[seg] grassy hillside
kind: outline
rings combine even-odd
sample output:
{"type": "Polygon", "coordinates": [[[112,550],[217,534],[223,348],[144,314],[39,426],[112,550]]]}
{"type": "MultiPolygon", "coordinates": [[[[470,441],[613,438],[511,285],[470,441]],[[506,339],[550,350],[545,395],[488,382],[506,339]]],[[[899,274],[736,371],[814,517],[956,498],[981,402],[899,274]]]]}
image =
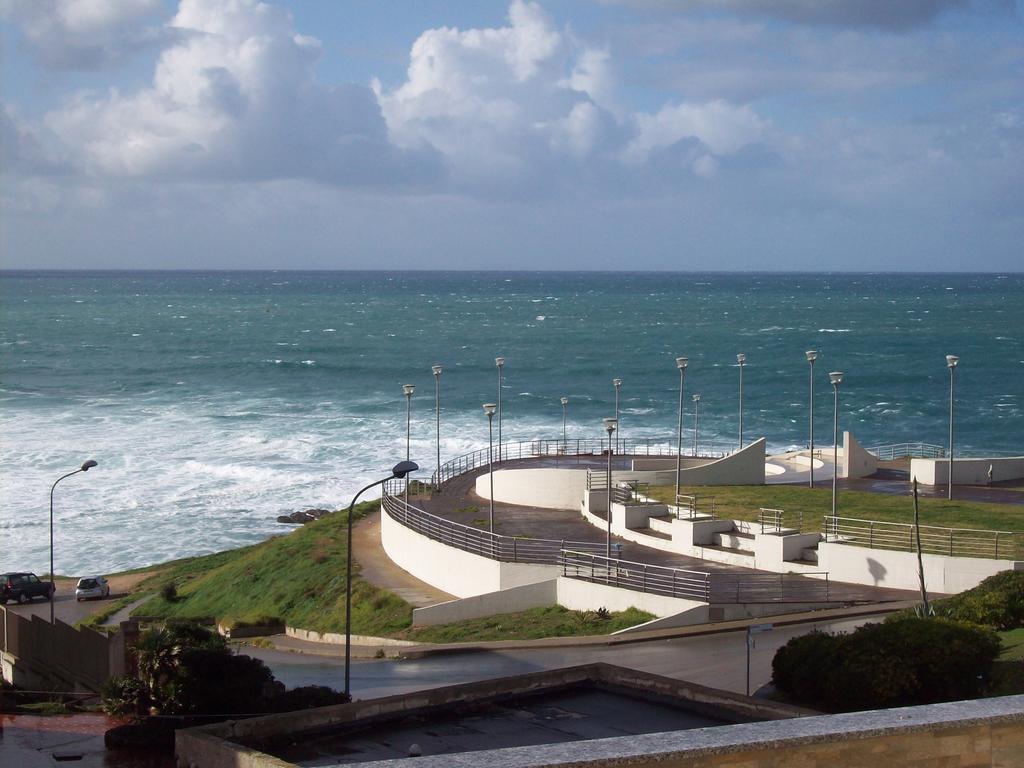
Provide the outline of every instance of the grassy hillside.
{"type": "MultiPolygon", "coordinates": [[[[802,512],[805,532],[820,531],[824,516],[831,514],[831,489],[789,485],[766,485],[762,486],[709,486],[703,487],[683,486],[682,493],[698,494],[698,499],[714,497],[716,515],[722,518],[756,521],[759,507],[782,509],[788,513],[802,512]]],[[[982,503],[966,501],[922,498],[920,502],[921,525],[1024,532],[1024,505],[982,503]]],[[[838,516],[890,522],[913,523],[913,503],[910,495],[891,495],[840,489],[837,510],[838,516]]],[[[670,503],[674,495],[674,486],[658,486],[650,488],[650,496],[670,503]]]]}
{"type": "MultiPolygon", "coordinates": [[[[279,619],[291,625],[324,632],[343,631],[344,615],[347,511],[340,511],[281,536],[252,546],[169,563],[140,586],[140,591],[155,591],[158,595],[137,609],[136,613],[158,618],[215,618],[223,623],[256,622],[268,617],[279,619]],[[169,601],[159,594],[166,584],[175,584],[177,600],[169,601]]],[[[359,578],[357,562],[353,584],[353,633],[383,636],[409,626],[412,607],[394,594],[378,589],[359,578]]],[[[379,502],[367,502],[356,506],[356,517],[377,510],[379,502]]]]}

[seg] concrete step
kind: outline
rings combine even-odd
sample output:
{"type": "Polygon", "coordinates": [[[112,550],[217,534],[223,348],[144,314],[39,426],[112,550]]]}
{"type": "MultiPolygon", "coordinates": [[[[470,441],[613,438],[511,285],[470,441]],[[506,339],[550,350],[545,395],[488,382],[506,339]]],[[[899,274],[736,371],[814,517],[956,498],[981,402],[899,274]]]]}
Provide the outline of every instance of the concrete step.
{"type": "Polygon", "coordinates": [[[671,536],[672,530],[672,517],[668,515],[656,517],[651,517],[648,519],[650,528],[661,533],[671,536]]]}
{"type": "Polygon", "coordinates": [[[817,548],[804,548],[801,552],[801,561],[815,564],[816,566],[818,563],[818,553],[817,548]]]}
{"type": "Polygon", "coordinates": [[[748,550],[737,547],[732,547],[717,545],[706,545],[703,549],[710,549],[722,552],[726,552],[744,556],[753,556],[754,554],[753,550],[748,550]]]}
{"type": "Polygon", "coordinates": [[[714,533],[712,536],[712,543],[717,546],[723,547],[729,549],[743,549],[750,546],[754,538],[753,535],[734,531],[728,532],[714,533]]]}
{"type": "Polygon", "coordinates": [[[669,534],[647,527],[647,528],[632,529],[637,533],[659,539],[671,541],[673,537],[669,534]]]}

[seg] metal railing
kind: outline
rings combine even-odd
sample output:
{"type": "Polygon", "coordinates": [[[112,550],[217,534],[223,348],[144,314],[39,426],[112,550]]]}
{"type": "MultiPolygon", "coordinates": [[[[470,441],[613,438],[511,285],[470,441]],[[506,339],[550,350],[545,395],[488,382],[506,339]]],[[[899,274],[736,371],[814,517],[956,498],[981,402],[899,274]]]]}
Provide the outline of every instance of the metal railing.
{"type": "Polygon", "coordinates": [[[606,552],[606,543],[553,540],[501,535],[476,527],[459,523],[431,514],[403,501],[399,484],[385,484],[382,505],[384,512],[406,527],[443,544],[491,559],[507,562],[554,565],[558,563],[560,551],[567,547],[581,551],[606,552]]]}
{"type": "Polygon", "coordinates": [[[587,552],[564,550],[560,556],[559,564],[564,577],[655,594],[710,603],[829,602],[830,592],[827,572],[803,575],[720,571],[703,572],[609,558],[587,552]]]}
{"type": "Polygon", "coordinates": [[[676,519],[716,519],[715,504],[715,497],[680,494],[676,494],[676,519]]]}
{"type": "MultiPolygon", "coordinates": [[[[953,556],[1013,560],[1024,560],[1024,533],[1016,532],[951,528],[932,526],[920,526],[921,550],[926,553],[953,556]]],[[[824,520],[824,535],[826,541],[883,549],[906,551],[916,551],[916,531],[914,525],[840,517],[826,516],[824,520]]]]}
{"type": "MultiPolygon", "coordinates": [[[[569,462],[574,459],[579,463],[585,456],[603,456],[608,448],[608,439],[588,438],[584,439],[541,439],[525,441],[510,441],[493,447],[493,458],[495,462],[547,456],[569,462]]],[[[676,450],[673,440],[648,438],[626,438],[614,440],[615,455],[630,456],[646,456],[675,457],[676,450]]],[[[435,485],[489,464],[489,449],[485,447],[444,462],[433,474],[432,479],[435,485]]],[[[701,454],[709,458],[719,458],[727,454],[723,453],[714,456],[701,454]]]]}
{"type": "Polygon", "coordinates": [[[945,456],[945,450],[942,446],[920,442],[915,443],[900,443],[871,447],[864,449],[869,453],[874,454],[879,460],[888,461],[906,457],[927,458],[941,458],[945,456]]]}
{"type": "Polygon", "coordinates": [[[779,533],[785,530],[790,531],[794,530],[798,533],[802,532],[803,524],[803,516],[802,511],[786,513],[783,509],[759,508],[758,515],[758,521],[761,533],[779,533]]]}

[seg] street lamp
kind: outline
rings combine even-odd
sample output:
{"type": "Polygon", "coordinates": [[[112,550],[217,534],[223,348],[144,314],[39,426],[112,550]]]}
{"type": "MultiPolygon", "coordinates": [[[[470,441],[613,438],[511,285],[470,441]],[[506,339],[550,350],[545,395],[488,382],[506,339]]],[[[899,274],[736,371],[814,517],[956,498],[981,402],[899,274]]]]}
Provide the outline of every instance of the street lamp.
{"type": "Polygon", "coordinates": [[[694,457],[698,455],[698,442],[699,420],[699,403],[701,398],[701,394],[694,394],[692,398],[694,405],[694,425],[693,448],[694,457]]]}
{"type": "Polygon", "coordinates": [[[603,422],[608,435],[607,472],[606,482],[607,490],[607,505],[606,526],[607,530],[606,549],[606,558],[611,559],[611,531],[612,509],[612,438],[617,426],[617,419],[613,418],[604,418],[603,422]]]}
{"type": "Polygon", "coordinates": [[[676,358],[676,364],[680,374],[679,387],[679,400],[678,415],[677,438],[677,461],[676,466],[675,489],[676,502],[678,505],[678,498],[680,490],[681,464],[681,450],[683,423],[683,403],[685,371],[688,364],[688,358],[684,357],[676,358]]]}
{"type": "Polygon", "coordinates": [[[954,435],[954,373],[959,361],[959,357],[955,355],[946,355],[946,360],[950,375],[950,397],[949,420],[949,459],[948,482],[948,499],[952,500],[953,480],[954,435]]]}
{"type": "MultiPolygon", "coordinates": [[[[615,406],[614,417],[618,425],[620,414],[619,404],[620,396],[620,389],[623,381],[619,378],[615,378],[612,382],[615,390],[615,406]]],[[[621,436],[621,430],[619,430],[620,438],[621,436]]]]}
{"type": "MultiPolygon", "coordinates": [[[[411,421],[411,399],[415,389],[414,384],[403,384],[403,390],[407,400],[407,434],[406,457],[406,461],[410,460],[411,421]]],[[[408,505],[408,478],[406,478],[405,489],[405,501],[408,505]]]]}
{"type": "Polygon", "coordinates": [[[54,595],[55,591],[54,574],[54,543],[53,506],[54,490],[59,482],[66,478],[81,472],[87,472],[89,469],[97,466],[97,462],[91,459],[84,462],[79,469],[75,470],[60,477],[55,481],[51,487],[50,496],[50,515],[49,519],[50,547],[50,592],[49,596],[50,608],[50,619],[51,625],[54,624],[54,595]]]}
{"type": "Polygon", "coordinates": [[[810,389],[809,410],[809,454],[810,462],[809,487],[813,488],[814,484],[814,385],[814,364],[818,356],[818,350],[808,350],[805,353],[810,369],[810,378],[809,385],[810,389]]]}
{"type": "Polygon", "coordinates": [[[488,419],[489,431],[489,454],[488,452],[489,464],[490,498],[489,521],[490,532],[494,533],[494,498],[493,465],[493,417],[496,411],[496,405],[492,403],[485,403],[482,407],[488,419]]]}
{"type": "Polygon", "coordinates": [[[435,406],[436,428],[436,473],[437,477],[435,490],[439,490],[442,481],[441,474],[440,449],[440,378],[442,371],[442,366],[438,364],[432,365],[432,370],[435,380],[435,406]]]}
{"type": "Polygon", "coordinates": [[[392,474],[384,478],[369,484],[356,493],[348,507],[346,568],[347,578],[346,582],[345,645],[345,667],[344,692],[350,699],[350,663],[351,629],[352,566],[353,514],[354,506],[359,497],[366,491],[374,486],[382,484],[394,478],[407,478],[408,474],[419,469],[418,465],[414,462],[407,460],[395,465],[392,470],[392,474]]]}
{"type": "Polygon", "coordinates": [[[745,353],[738,353],[736,358],[739,369],[739,449],[743,449],[743,371],[745,366],[746,358],[745,353]]]}
{"type": "Polygon", "coordinates": [[[836,513],[837,485],[838,463],[838,394],[839,386],[843,380],[843,372],[839,371],[829,372],[829,376],[834,392],[834,440],[833,463],[832,502],[832,516],[835,517],[836,513]]]}
{"type": "Polygon", "coordinates": [[[498,452],[498,460],[501,461],[502,451],[502,415],[501,400],[503,377],[503,368],[505,361],[505,357],[495,357],[495,363],[497,368],[498,374],[497,403],[499,449],[498,452]]]}
{"type": "Polygon", "coordinates": [[[567,406],[569,401],[567,396],[562,396],[560,400],[562,407],[562,418],[563,446],[563,454],[567,454],[567,439],[566,424],[567,406]]]}

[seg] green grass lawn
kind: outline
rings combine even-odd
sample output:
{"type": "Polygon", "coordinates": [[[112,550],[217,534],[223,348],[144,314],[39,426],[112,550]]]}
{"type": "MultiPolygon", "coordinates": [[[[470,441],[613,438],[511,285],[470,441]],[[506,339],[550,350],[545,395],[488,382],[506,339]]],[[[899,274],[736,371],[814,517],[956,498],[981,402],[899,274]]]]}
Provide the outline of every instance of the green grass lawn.
{"type": "Polygon", "coordinates": [[[526,639],[563,636],[598,635],[607,634],[654,619],[653,615],[633,608],[620,612],[613,612],[603,615],[595,611],[574,611],[558,606],[553,606],[512,613],[497,615],[450,624],[409,628],[395,635],[402,639],[433,643],[526,639]]]}
{"type": "MultiPolygon", "coordinates": [[[[347,511],[340,511],[298,528],[288,535],[276,537],[256,545],[164,564],[159,572],[141,584],[137,593],[156,592],[157,596],[138,608],[134,613],[156,618],[215,619],[224,623],[258,623],[265,618],[277,619],[290,625],[322,632],[336,632],[344,629],[345,568],[347,511]],[[170,602],[158,594],[167,583],[175,584],[178,598],[170,602]]],[[[412,606],[394,594],[377,588],[359,578],[357,566],[353,586],[353,631],[358,634],[387,635],[410,625],[412,606]]],[[[379,502],[367,502],[355,508],[358,516],[373,511],[379,506],[379,502]]]]}
{"type": "MultiPolygon", "coordinates": [[[[716,515],[721,518],[756,521],[759,507],[781,509],[788,513],[803,512],[803,531],[820,533],[824,516],[831,514],[831,489],[789,485],[765,485],[761,486],[729,486],[683,487],[682,493],[697,494],[698,498],[714,497],[716,515]]],[[[919,499],[921,524],[934,526],[1024,532],[1024,506],[938,499],[919,499]]],[[[838,516],[888,522],[913,523],[913,503],[911,495],[892,495],[858,491],[840,491],[837,512],[838,516]]],[[[674,497],[674,486],[651,486],[649,496],[670,504],[674,497]]]]}
{"type": "Polygon", "coordinates": [[[1003,647],[1000,657],[995,663],[993,671],[993,689],[990,695],[995,696],[1015,695],[1024,693],[1024,627],[998,633],[1002,641],[1003,647]]]}

